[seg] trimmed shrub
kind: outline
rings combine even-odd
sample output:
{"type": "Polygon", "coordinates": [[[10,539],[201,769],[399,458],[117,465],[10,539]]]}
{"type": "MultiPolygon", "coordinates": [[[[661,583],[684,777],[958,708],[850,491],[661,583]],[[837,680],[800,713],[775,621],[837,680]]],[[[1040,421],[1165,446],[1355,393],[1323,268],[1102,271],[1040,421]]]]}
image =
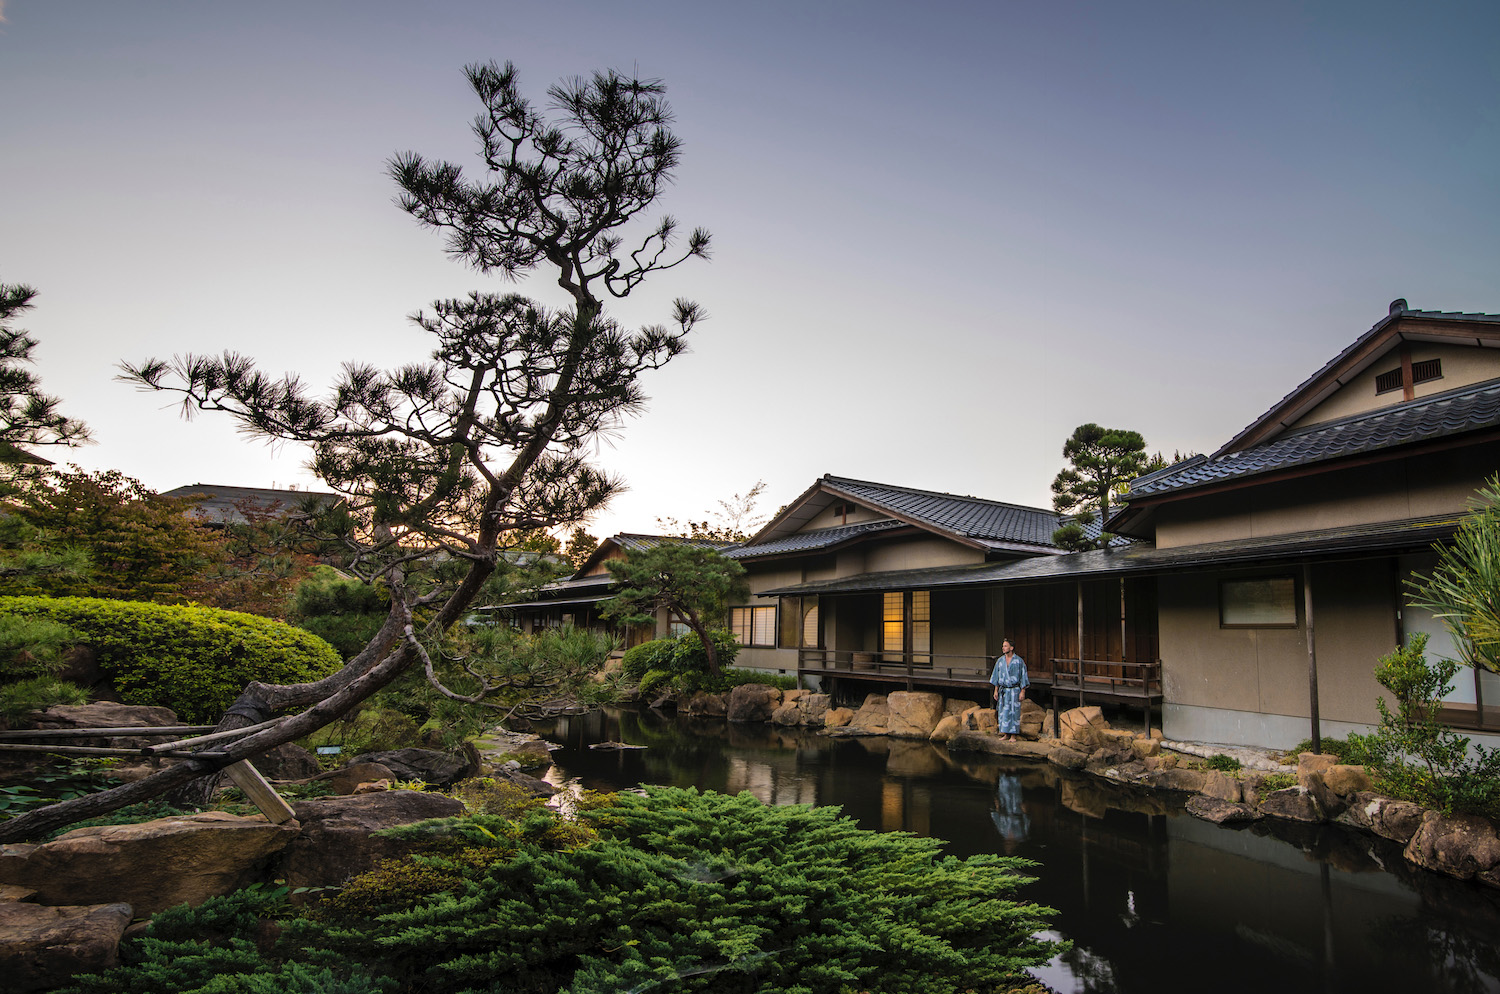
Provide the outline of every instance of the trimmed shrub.
{"type": "Polygon", "coordinates": [[[669,671],[677,640],[670,638],[652,640],[627,649],[622,656],[622,672],[631,679],[638,681],[652,670],[669,671]]]}
{"type": "Polygon", "coordinates": [[[208,608],[86,598],[0,597],[0,613],[55,621],[78,631],[81,643],[92,648],[101,671],[108,675],[126,703],[171,707],[182,720],[194,723],[216,721],[249,682],[292,683],[318,679],[337,670],[342,663],[336,651],[319,637],[290,625],[251,615],[208,608]]]}

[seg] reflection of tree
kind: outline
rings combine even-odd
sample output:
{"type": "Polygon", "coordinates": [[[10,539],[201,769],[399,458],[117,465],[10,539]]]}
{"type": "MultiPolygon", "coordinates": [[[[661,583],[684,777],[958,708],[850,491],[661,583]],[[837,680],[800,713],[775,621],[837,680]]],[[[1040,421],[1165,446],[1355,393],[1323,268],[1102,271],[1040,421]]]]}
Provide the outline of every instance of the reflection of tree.
{"type": "Polygon", "coordinates": [[[1371,931],[1371,937],[1377,946],[1409,949],[1413,959],[1426,964],[1432,981],[1430,989],[1448,991],[1454,994],[1487,994],[1494,991],[1500,976],[1500,949],[1493,936],[1480,936],[1443,929],[1419,918],[1392,915],[1378,923],[1371,931]]]}

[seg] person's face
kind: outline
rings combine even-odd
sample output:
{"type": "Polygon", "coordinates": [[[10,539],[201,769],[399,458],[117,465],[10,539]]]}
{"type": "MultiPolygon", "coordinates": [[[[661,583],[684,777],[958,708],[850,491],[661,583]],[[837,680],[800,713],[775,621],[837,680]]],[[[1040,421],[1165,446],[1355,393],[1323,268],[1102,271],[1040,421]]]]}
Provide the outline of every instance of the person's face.
{"type": "Polygon", "coordinates": [[[1002,653],[1008,655],[1013,653],[1013,647],[1010,641],[1006,640],[1002,642],[1002,653]]]}

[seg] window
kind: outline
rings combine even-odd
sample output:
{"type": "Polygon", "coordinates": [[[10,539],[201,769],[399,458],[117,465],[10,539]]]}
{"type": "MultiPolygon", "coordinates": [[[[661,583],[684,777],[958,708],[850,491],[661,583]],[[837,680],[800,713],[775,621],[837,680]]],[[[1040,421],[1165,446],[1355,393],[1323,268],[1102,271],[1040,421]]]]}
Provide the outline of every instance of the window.
{"type": "MultiPolygon", "coordinates": [[[[1442,378],[1441,359],[1435,358],[1411,363],[1413,385],[1442,378]]],[[[1399,389],[1404,386],[1403,368],[1399,367],[1376,376],[1376,390],[1377,394],[1399,389]]]]}
{"type": "Polygon", "coordinates": [[[764,607],[735,607],[730,609],[730,627],[738,641],[744,646],[769,647],[776,647],[776,609],[773,605],[764,607]]]}
{"type": "Polygon", "coordinates": [[[1221,626],[1226,628],[1241,627],[1296,628],[1298,623],[1295,577],[1289,576],[1242,580],[1220,581],[1220,604],[1221,626]]]}
{"type": "Polygon", "coordinates": [[[783,597],[780,603],[780,632],[779,645],[784,648],[822,648],[818,598],[815,594],[802,597],[783,597]]]}
{"type": "Polygon", "coordinates": [[[928,666],[931,662],[931,619],[929,591],[885,592],[883,601],[881,652],[900,659],[909,653],[914,664],[928,666]]]}

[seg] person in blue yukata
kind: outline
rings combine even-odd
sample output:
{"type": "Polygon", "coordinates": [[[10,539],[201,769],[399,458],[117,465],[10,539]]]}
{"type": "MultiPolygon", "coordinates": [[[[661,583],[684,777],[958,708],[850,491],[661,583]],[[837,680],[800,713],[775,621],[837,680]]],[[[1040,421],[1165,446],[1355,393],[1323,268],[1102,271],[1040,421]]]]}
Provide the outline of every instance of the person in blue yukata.
{"type": "Polygon", "coordinates": [[[1020,702],[1025,699],[1025,689],[1030,685],[1025,661],[1015,653],[1011,641],[1007,638],[1002,641],[1002,655],[997,659],[989,681],[994,685],[993,693],[996,704],[999,732],[1006,741],[1016,741],[1019,733],[1020,702]]]}

